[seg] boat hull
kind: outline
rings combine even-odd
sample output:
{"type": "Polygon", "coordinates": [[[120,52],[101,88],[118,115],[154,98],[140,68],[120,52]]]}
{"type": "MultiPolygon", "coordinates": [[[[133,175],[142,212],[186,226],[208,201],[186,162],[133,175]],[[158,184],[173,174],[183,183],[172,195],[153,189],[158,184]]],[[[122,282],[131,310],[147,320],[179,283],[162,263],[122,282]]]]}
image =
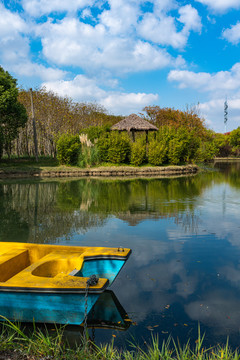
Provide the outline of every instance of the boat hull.
{"type": "MultiPolygon", "coordinates": [[[[84,321],[85,315],[85,298],[84,294],[53,294],[21,293],[0,293],[0,315],[3,320],[7,319],[12,321],[25,322],[48,323],[79,325],[84,321]]],[[[88,294],[87,299],[87,313],[89,312],[99,298],[100,294],[88,294]]]]}

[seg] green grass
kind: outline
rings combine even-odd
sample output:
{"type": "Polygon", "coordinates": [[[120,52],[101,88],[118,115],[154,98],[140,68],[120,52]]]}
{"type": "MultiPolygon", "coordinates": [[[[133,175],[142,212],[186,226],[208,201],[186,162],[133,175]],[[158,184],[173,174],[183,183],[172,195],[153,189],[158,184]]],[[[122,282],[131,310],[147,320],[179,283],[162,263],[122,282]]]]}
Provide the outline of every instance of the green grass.
{"type": "Polygon", "coordinates": [[[151,344],[147,345],[144,349],[138,346],[133,342],[129,344],[132,350],[119,350],[114,345],[114,341],[108,344],[97,346],[90,342],[83,341],[71,348],[68,343],[64,338],[64,327],[56,327],[49,332],[47,329],[40,329],[33,325],[32,331],[23,328],[18,324],[7,321],[1,324],[0,333],[0,354],[8,354],[15,353],[19,354],[19,358],[24,356],[29,357],[33,360],[42,359],[77,360],[166,360],[235,360],[240,359],[240,354],[238,350],[233,350],[229,347],[228,342],[223,346],[219,346],[208,348],[204,348],[204,336],[199,335],[194,348],[190,347],[189,340],[184,346],[170,337],[167,341],[160,343],[158,337],[152,337],[151,344]]]}
{"type": "Polygon", "coordinates": [[[14,169],[23,168],[30,168],[49,167],[53,167],[58,166],[58,162],[56,159],[49,157],[39,157],[39,161],[37,163],[34,157],[25,157],[17,158],[15,157],[10,159],[6,158],[2,158],[0,161],[0,168],[16,168],[14,169]]]}
{"type": "MultiPolygon", "coordinates": [[[[58,160],[50,157],[39,157],[39,161],[37,163],[34,157],[28,158],[30,157],[23,157],[19,158],[15,157],[10,159],[5,158],[1,159],[0,164],[0,173],[4,174],[4,177],[13,175],[17,173],[17,174],[21,175],[21,173],[31,175],[36,173],[47,172],[54,172],[59,171],[63,172],[75,171],[79,170],[80,168],[75,166],[59,165],[58,160]]],[[[127,164],[118,164],[106,163],[102,163],[97,166],[91,166],[91,168],[98,169],[115,170],[124,171],[122,170],[133,168],[139,168],[143,169],[148,167],[157,168],[149,164],[145,164],[140,166],[134,166],[127,164]]]]}

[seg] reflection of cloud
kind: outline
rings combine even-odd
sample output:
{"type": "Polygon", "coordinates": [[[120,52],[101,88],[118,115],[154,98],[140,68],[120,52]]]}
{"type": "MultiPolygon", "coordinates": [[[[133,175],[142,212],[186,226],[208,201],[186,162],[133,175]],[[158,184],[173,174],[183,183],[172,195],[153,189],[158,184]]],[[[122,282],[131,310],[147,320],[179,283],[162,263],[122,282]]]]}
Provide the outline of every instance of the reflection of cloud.
{"type": "MultiPolygon", "coordinates": [[[[113,287],[118,293],[118,297],[122,305],[126,308],[127,312],[133,314],[134,320],[138,322],[143,321],[149,314],[154,313],[160,314],[166,311],[165,306],[175,303],[177,295],[185,299],[194,292],[198,278],[188,275],[183,262],[174,260],[167,261],[166,254],[161,254],[160,261],[156,261],[155,255],[151,245],[147,246],[145,241],[145,247],[144,252],[140,252],[136,254],[137,248],[133,250],[131,257],[131,262],[127,263],[122,272],[117,279],[113,287]],[[141,262],[140,253],[148,253],[148,263],[141,267],[141,262]]],[[[173,251],[173,247],[168,245],[168,252],[173,251]]]]}
{"type": "Polygon", "coordinates": [[[224,267],[219,270],[219,273],[227,279],[231,284],[237,288],[240,288],[240,265],[237,265],[236,268],[230,265],[224,267]]]}
{"type": "Polygon", "coordinates": [[[222,290],[215,290],[204,295],[201,300],[196,301],[192,302],[185,306],[185,310],[191,319],[202,322],[204,325],[211,326],[216,334],[222,335],[226,334],[226,330],[228,330],[228,333],[233,333],[239,330],[240,316],[240,301],[233,292],[222,290]]]}

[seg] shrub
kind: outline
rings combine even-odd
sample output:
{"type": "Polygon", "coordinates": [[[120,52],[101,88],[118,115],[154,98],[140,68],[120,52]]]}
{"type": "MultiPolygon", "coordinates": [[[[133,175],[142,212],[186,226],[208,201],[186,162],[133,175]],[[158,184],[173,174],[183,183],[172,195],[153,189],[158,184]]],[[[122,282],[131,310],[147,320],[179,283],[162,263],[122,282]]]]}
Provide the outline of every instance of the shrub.
{"type": "Polygon", "coordinates": [[[175,165],[179,164],[181,161],[184,144],[184,142],[183,141],[179,141],[179,139],[175,138],[169,142],[168,157],[169,163],[175,165]]]}
{"type": "Polygon", "coordinates": [[[214,142],[211,142],[205,141],[203,142],[202,142],[198,150],[196,155],[196,159],[201,162],[206,162],[211,160],[215,157],[218,152],[218,150],[214,142]]]}
{"type": "Polygon", "coordinates": [[[138,166],[145,162],[146,160],[146,141],[144,137],[141,137],[131,144],[131,158],[130,163],[133,165],[138,166]]]}
{"type": "Polygon", "coordinates": [[[109,137],[110,142],[108,150],[108,161],[116,164],[128,162],[129,160],[131,148],[130,144],[130,140],[128,135],[123,133],[119,134],[118,132],[112,132],[109,137]]]}
{"type": "Polygon", "coordinates": [[[198,150],[200,145],[200,137],[197,135],[195,130],[191,130],[186,127],[180,127],[174,134],[169,142],[168,160],[170,164],[175,165],[181,163],[188,163],[193,161],[196,159],[198,150]]]}
{"type": "Polygon", "coordinates": [[[98,146],[88,147],[85,145],[83,145],[82,150],[79,154],[78,159],[78,166],[83,168],[89,166],[93,166],[99,164],[100,160],[99,151],[97,147],[98,146]]]}
{"type": "Polygon", "coordinates": [[[4,137],[3,136],[2,131],[0,126],[0,160],[1,160],[3,152],[4,137]]]}
{"type": "Polygon", "coordinates": [[[238,128],[232,131],[229,136],[229,142],[232,147],[232,151],[235,156],[239,157],[240,153],[240,127],[238,127],[238,128]]]}
{"type": "Polygon", "coordinates": [[[154,139],[150,141],[148,149],[148,160],[150,164],[157,166],[161,165],[166,161],[167,157],[167,151],[168,153],[167,145],[165,142],[161,142],[161,143],[157,140],[154,139]]]}
{"type": "Polygon", "coordinates": [[[232,148],[230,144],[229,143],[229,135],[226,135],[217,133],[213,135],[211,140],[213,141],[215,146],[216,146],[217,150],[216,156],[223,157],[227,157],[231,155],[232,153],[232,148]]]}
{"type": "Polygon", "coordinates": [[[108,150],[110,145],[110,141],[109,134],[107,133],[105,133],[98,139],[97,146],[99,154],[99,159],[103,162],[107,162],[108,160],[108,150]]]}
{"type": "Polygon", "coordinates": [[[87,134],[89,140],[93,143],[103,135],[110,131],[110,126],[108,125],[104,125],[106,126],[91,126],[87,128],[82,130],[81,133],[86,134],[87,134]]]}
{"type": "Polygon", "coordinates": [[[77,164],[79,155],[81,151],[81,144],[78,135],[62,134],[64,135],[61,135],[57,142],[57,158],[60,164],[72,165],[76,165],[77,164]]]}

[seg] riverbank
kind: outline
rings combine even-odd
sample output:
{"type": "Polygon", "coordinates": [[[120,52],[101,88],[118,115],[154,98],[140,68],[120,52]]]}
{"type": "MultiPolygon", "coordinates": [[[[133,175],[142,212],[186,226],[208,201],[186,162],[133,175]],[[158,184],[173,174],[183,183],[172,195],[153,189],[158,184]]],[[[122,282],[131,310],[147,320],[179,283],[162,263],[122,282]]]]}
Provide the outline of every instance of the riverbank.
{"type": "Polygon", "coordinates": [[[214,157],[214,162],[227,162],[240,161],[240,158],[238,157],[239,158],[235,157],[216,157],[215,159],[214,157]]]}
{"type": "Polygon", "coordinates": [[[159,167],[147,166],[138,167],[128,166],[104,166],[89,168],[82,168],[59,165],[50,162],[46,165],[43,161],[38,163],[18,161],[13,162],[9,161],[9,162],[0,163],[0,179],[9,178],[37,178],[82,177],[125,177],[129,176],[136,177],[145,176],[143,177],[152,176],[177,176],[195,174],[197,173],[199,169],[197,165],[176,166],[163,166],[159,167]]]}
{"type": "Polygon", "coordinates": [[[199,333],[194,346],[190,346],[190,340],[185,344],[181,344],[170,337],[165,341],[161,341],[158,337],[153,335],[151,343],[147,345],[145,341],[141,346],[134,344],[134,340],[131,341],[131,350],[115,348],[114,344],[114,340],[109,344],[96,345],[89,340],[87,342],[81,338],[79,343],[71,347],[64,337],[64,327],[52,329],[50,334],[47,330],[39,329],[35,326],[30,336],[25,330],[20,328],[20,326],[10,322],[1,324],[0,339],[0,360],[45,360],[49,359],[60,360],[100,360],[104,359],[119,360],[147,360],[154,359],[177,360],[183,359],[188,360],[235,360],[240,358],[240,354],[237,348],[234,352],[229,346],[227,342],[224,346],[219,345],[208,348],[204,348],[204,337],[199,333]]]}

